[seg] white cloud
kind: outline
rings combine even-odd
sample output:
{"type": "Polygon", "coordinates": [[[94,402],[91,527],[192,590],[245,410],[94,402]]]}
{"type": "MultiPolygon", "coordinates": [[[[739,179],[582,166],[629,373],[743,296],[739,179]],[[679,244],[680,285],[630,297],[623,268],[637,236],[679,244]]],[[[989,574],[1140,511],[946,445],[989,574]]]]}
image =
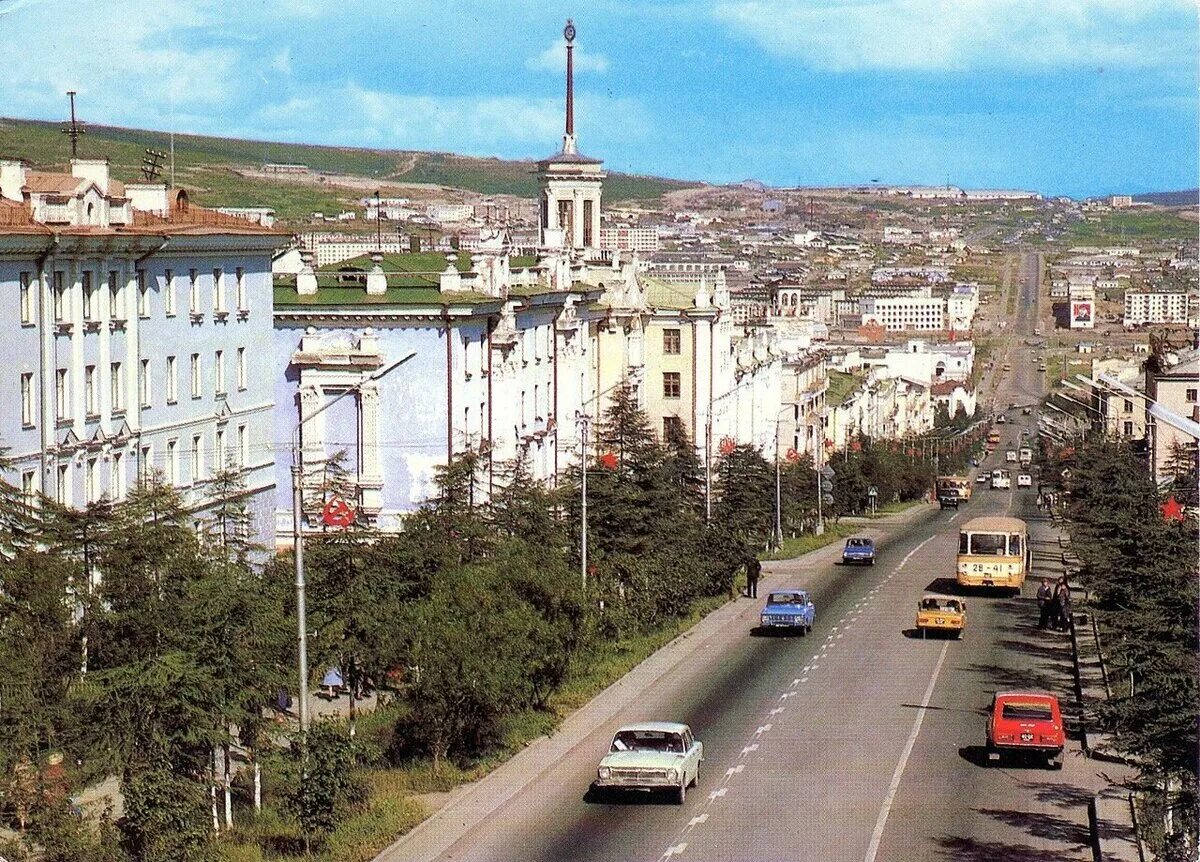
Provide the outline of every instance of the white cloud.
{"type": "MultiPolygon", "coordinates": [[[[527,59],[525,65],[530,71],[564,73],[566,63],[566,45],[561,41],[556,41],[541,53],[527,59]]],[[[576,72],[604,74],[608,71],[610,64],[608,58],[602,54],[586,53],[577,45],[574,50],[573,65],[576,72]]]]}
{"type": "Polygon", "coordinates": [[[720,0],[713,9],[715,17],[774,53],[797,57],[813,67],[841,71],[868,69],[923,70],[956,70],[977,68],[1146,67],[1182,61],[1193,64],[1196,0],[720,0]]]}
{"type": "Polygon", "coordinates": [[[292,72],[292,66],[291,51],[290,47],[285,47],[274,55],[270,63],[271,68],[285,75],[290,75],[292,72]]]}

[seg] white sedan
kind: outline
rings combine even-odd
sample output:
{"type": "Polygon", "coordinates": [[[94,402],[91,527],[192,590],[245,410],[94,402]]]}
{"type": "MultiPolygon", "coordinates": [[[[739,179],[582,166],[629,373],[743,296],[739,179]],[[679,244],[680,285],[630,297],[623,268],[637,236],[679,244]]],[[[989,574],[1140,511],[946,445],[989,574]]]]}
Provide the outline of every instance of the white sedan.
{"type": "Polygon", "coordinates": [[[1027,488],[1032,487],[1032,477],[1028,474],[1019,474],[1017,478],[1017,488],[1027,488]]]}
{"type": "Polygon", "coordinates": [[[645,722],[622,727],[615,734],[608,753],[600,762],[594,787],[598,789],[661,790],[670,790],[678,804],[685,803],[687,788],[698,784],[704,745],[695,739],[689,725],[672,722],[645,722]]]}

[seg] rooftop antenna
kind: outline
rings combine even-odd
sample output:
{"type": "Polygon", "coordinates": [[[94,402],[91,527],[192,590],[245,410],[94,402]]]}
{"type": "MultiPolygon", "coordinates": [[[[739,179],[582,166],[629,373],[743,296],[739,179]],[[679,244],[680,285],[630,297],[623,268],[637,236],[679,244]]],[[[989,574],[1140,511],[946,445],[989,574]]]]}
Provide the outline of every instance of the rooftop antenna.
{"type": "Polygon", "coordinates": [[[141,172],[143,177],[146,182],[154,182],[161,174],[164,160],[167,158],[167,154],[150,148],[147,148],[143,157],[141,167],[141,172]]]}
{"type": "Polygon", "coordinates": [[[76,91],[66,91],[70,101],[70,125],[61,131],[69,137],[71,144],[71,156],[73,160],[77,157],[77,148],[78,138],[87,132],[77,120],[75,110],[75,101],[76,91]]]}

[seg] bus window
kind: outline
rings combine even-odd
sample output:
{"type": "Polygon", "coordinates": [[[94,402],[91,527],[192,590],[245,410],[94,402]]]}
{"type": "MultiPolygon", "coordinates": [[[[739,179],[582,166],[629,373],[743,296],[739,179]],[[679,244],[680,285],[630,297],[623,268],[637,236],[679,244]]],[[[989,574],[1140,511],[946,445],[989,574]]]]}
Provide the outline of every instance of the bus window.
{"type": "Polygon", "coordinates": [[[1010,534],[1009,539],[1009,556],[1020,556],[1022,553],[1022,542],[1020,534],[1010,534]]]}
{"type": "Polygon", "coordinates": [[[974,555],[1006,555],[1006,542],[1007,536],[1003,534],[985,533],[975,533],[970,535],[970,553],[974,555]]]}
{"type": "Polygon", "coordinates": [[[960,541],[958,553],[961,554],[969,554],[969,535],[963,531],[960,535],[960,541]]]}

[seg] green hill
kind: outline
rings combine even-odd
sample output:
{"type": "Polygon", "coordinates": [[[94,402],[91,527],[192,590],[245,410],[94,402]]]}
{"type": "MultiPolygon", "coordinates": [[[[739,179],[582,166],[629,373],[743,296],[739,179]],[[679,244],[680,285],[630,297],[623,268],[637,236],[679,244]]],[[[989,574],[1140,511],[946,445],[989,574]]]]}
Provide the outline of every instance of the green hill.
{"type": "MultiPolygon", "coordinates": [[[[386,183],[417,183],[443,186],[486,194],[509,194],[530,198],[537,196],[533,162],[470,157],[445,153],[296,144],[177,134],[175,138],[176,183],[197,192],[197,200],[207,206],[270,206],[283,219],[304,219],[313,211],[335,212],[365,194],[361,191],[244,176],[238,171],[259,168],[266,162],[305,164],[315,172],[373,179],[386,183]]],[[[116,177],[127,181],[137,178],[145,149],[168,151],[170,137],[164,132],[95,125],[88,125],[79,145],[80,157],[109,157],[116,177]]],[[[24,158],[37,168],[61,167],[67,162],[69,146],[60,123],[0,118],[0,155],[24,158]]],[[[611,173],[605,183],[606,201],[652,200],[671,190],[690,187],[691,183],[646,176],[611,173]]]]}

